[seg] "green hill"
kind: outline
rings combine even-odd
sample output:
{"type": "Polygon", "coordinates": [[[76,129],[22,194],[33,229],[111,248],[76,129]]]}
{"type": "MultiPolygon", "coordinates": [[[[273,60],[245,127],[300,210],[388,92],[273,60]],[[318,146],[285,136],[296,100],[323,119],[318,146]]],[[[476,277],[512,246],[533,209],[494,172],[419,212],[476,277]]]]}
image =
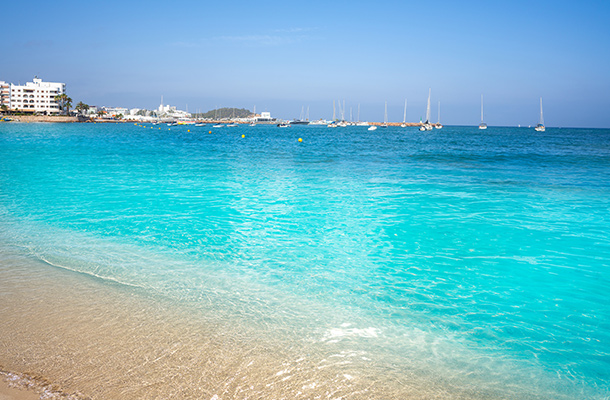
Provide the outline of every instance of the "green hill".
{"type": "Polygon", "coordinates": [[[209,118],[213,119],[234,118],[245,118],[253,116],[252,112],[246,109],[230,108],[218,108],[220,109],[211,110],[205,113],[193,113],[192,115],[196,118],[209,118]]]}

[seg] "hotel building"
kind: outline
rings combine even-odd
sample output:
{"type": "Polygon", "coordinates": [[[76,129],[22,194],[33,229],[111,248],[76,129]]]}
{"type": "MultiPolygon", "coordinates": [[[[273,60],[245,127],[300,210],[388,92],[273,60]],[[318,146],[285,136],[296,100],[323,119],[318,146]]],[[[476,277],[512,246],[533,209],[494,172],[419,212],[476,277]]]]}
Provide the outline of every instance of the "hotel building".
{"type": "MultiPolygon", "coordinates": [[[[55,114],[60,112],[60,105],[53,99],[58,95],[64,94],[66,90],[65,83],[47,82],[43,82],[42,79],[35,78],[32,82],[28,82],[24,85],[18,85],[10,84],[8,96],[8,107],[13,110],[21,112],[41,113],[50,114],[55,114]]],[[[2,100],[4,105],[4,82],[0,82],[0,92],[2,95],[2,100]]]]}
{"type": "Polygon", "coordinates": [[[10,109],[10,84],[6,82],[2,81],[0,81],[0,106],[5,106],[10,109]]]}

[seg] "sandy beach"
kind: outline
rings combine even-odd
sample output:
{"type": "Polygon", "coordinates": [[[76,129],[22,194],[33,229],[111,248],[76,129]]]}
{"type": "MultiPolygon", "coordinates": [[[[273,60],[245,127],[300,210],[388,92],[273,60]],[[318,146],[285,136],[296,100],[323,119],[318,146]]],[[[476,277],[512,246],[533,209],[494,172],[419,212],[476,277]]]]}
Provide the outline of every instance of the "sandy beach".
{"type": "Polygon", "coordinates": [[[2,374],[0,377],[0,400],[37,400],[41,397],[33,391],[12,386],[9,382],[5,380],[7,377],[2,374]]]}

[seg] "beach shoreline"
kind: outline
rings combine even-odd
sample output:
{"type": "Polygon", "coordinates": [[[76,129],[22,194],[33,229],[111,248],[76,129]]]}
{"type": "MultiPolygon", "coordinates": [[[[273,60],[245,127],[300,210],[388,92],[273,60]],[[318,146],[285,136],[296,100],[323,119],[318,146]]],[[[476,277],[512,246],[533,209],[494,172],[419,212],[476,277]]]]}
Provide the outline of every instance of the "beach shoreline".
{"type": "Polygon", "coordinates": [[[35,391],[26,387],[19,386],[18,384],[14,383],[11,377],[15,374],[0,372],[0,400],[36,400],[40,399],[40,395],[35,391]]]}
{"type": "MultiPolygon", "coordinates": [[[[13,121],[5,121],[12,123],[89,123],[93,122],[98,123],[137,123],[148,124],[151,122],[144,122],[127,119],[115,120],[116,119],[95,118],[89,119],[89,118],[65,116],[53,116],[31,115],[20,115],[18,116],[9,116],[13,121]]],[[[388,122],[386,126],[399,127],[404,124],[407,127],[418,127],[424,124],[420,122],[409,122],[405,123],[399,122],[388,122]]],[[[216,124],[235,123],[241,125],[246,125],[250,122],[217,120],[215,121],[205,121],[209,124],[216,124]]],[[[385,124],[382,122],[373,122],[375,121],[367,123],[371,126],[380,126],[385,124]]],[[[275,125],[278,121],[274,121],[270,123],[257,122],[257,125],[275,125]]]]}

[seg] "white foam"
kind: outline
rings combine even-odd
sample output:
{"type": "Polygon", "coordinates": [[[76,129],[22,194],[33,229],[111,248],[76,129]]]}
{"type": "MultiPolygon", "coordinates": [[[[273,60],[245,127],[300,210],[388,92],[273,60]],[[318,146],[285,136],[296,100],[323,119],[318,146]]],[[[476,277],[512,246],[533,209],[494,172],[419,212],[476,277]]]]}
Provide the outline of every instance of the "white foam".
{"type": "Polygon", "coordinates": [[[381,330],[377,328],[373,327],[358,329],[360,328],[332,328],[328,330],[324,336],[323,341],[336,342],[344,338],[351,337],[374,338],[378,338],[381,334],[381,330]]]}

